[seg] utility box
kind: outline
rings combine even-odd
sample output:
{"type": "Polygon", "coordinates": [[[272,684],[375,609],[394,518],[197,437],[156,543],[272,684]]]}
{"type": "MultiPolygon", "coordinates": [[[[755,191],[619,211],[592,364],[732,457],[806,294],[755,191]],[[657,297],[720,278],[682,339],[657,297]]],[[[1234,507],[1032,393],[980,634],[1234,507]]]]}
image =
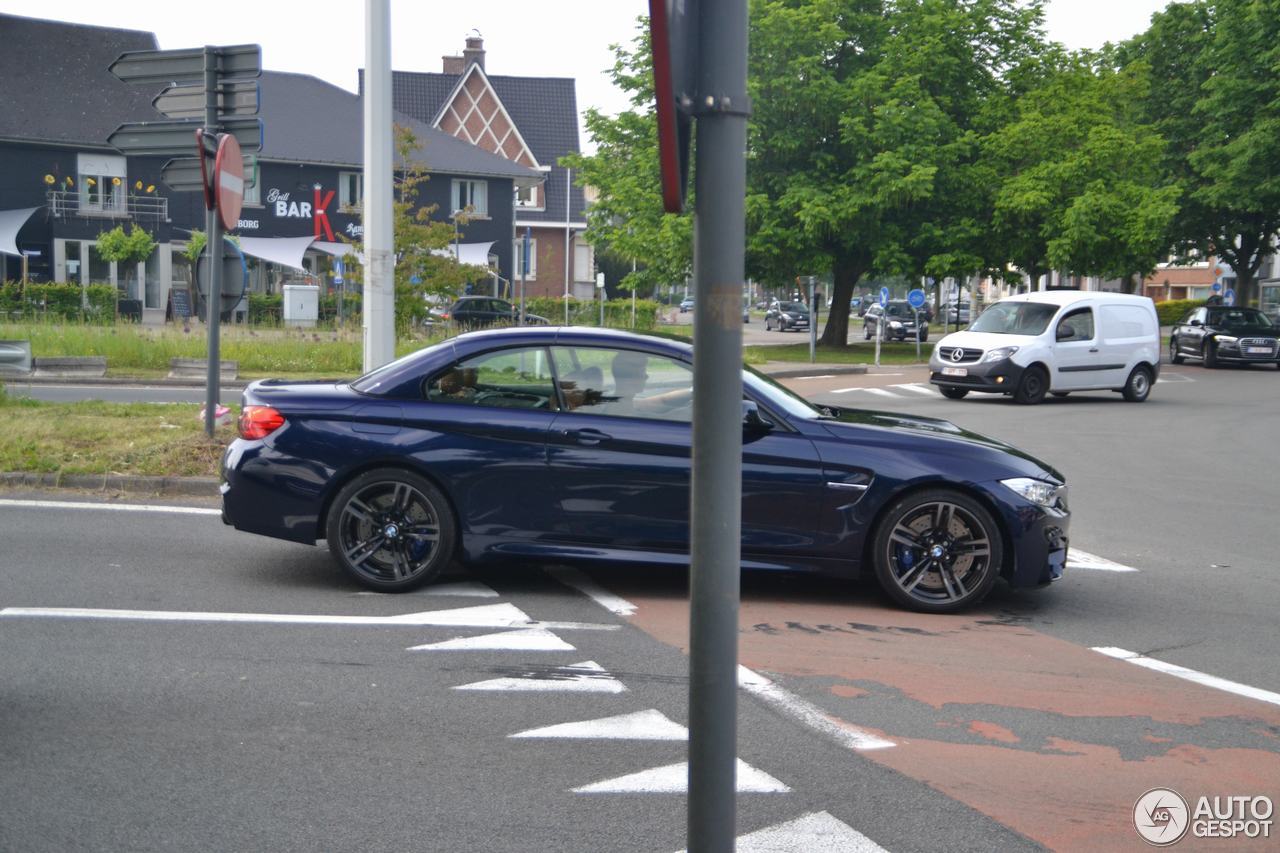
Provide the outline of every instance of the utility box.
{"type": "Polygon", "coordinates": [[[283,285],[283,321],[286,326],[311,327],[315,326],[318,319],[319,287],[314,285],[283,285]]]}

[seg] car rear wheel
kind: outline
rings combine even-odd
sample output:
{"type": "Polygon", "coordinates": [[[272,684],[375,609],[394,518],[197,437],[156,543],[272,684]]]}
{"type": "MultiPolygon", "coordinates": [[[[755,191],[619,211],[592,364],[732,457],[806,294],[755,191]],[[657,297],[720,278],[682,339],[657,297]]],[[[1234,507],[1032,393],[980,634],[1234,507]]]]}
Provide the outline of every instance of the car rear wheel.
{"type": "Polygon", "coordinates": [[[991,513],[971,497],[950,489],[932,489],[899,499],[886,513],[873,539],[873,559],[877,579],[888,595],[901,605],[914,610],[933,613],[950,613],[975,605],[991,591],[1002,564],[1002,542],[999,529],[991,513]]]}
{"type": "Polygon", "coordinates": [[[969,393],[969,389],[950,387],[940,387],[941,394],[946,398],[954,400],[958,400],[963,398],[969,393]]]}
{"type": "Polygon", "coordinates": [[[1033,405],[1042,402],[1049,389],[1048,376],[1042,368],[1034,367],[1024,372],[1013,395],[1014,400],[1021,404],[1033,405]]]}
{"type": "Polygon", "coordinates": [[[1124,399],[1129,402],[1144,402],[1149,395],[1152,383],[1150,370],[1142,364],[1135,367],[1130,374],[1122,391],[1124,399]]]}
{"type": "Polygon", "coordinates": [[[325,528],[330,551],[341,567],[358,582],[371,589],[386,592],[397,592],[412,589],[437,577],[452,557],[456,541],[456,521],[446,499],[431,482],[412,472],[390,469],[378,469],[358,476],[341,489],[332,504],[325,528]]]}
{"type": "Polygon", "coordinates": [[[1180,354],[1177,339],[1175,337],[1170,339],[1169,352],[1169,358],[1171,363],[1176,365],[1184,363],[1184,357],[1180,354]]]}

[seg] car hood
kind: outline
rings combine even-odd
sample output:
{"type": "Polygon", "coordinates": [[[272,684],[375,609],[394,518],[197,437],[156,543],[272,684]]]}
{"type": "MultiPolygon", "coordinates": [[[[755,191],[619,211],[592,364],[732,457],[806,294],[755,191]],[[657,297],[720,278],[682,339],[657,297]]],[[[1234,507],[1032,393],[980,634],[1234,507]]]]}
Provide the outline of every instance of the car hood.
{"type": "Polygon", "coordinates": [[[954,456],[985,456],[990,461],[1003,462],[1013,473],[1032,476],[1048,475],[1062,484],[1066,480],[1059,471],[1036,457],[1006,442],[964,429],[947,420],[881,411],[827,407],[833,415],[820,421],[827,431],[837,439],[869,444],[867,431],[886,431],[890,442],[897,438],[909,443],[914,449],[954,456]]]}
{"type": "Polygon", "coordinates": [[[1280,330],[1274,327],[1248,326],[1224,327],[1213,327],[1212,334],[1220,334],[1238,337],[1262,337],[1273,338],[1280,337],[1280,330]]]}
{"type": "Polygon", "coordinates": [[[936,346],[959,347],[986,351],[992,349],[1011,346],[1025,346],[1037,340],[1036,336],[982,332],[964,330],[948,334],[939,340],[936,346]]]}

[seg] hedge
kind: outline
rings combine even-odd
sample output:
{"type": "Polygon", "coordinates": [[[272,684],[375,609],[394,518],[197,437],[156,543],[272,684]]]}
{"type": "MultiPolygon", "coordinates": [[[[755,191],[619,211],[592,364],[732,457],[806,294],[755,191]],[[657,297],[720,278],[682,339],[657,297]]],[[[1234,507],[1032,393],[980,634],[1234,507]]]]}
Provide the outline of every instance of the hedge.
{"type": "MultiPolygon", "coordinates": [[[[632,326],[632,303],[630,298],[622,298],[605,302],[605,326],[610,328],[631,329],[638,331],[651,331],[657,328],[661,305],[652,300],[636,300],[635,327],[632,326]]],[[[534,297],[526,300],[526,312],[544,317],[552,324],[559,325],[564,323],[564,299],[560,297],[534,297]]],[[[598,301],[569,298],[569,325],[598,326],[600,321],[600,305],[598,301]]]]}
{"type": "Polygon", "coordinates": [[[1183,300],[1168,300],[1155,303],[1160,326],[1166,326],[1176,325],[1187,312],[1206,304],[1206,300],[1181,299],[1183,300]]]}
{"type": "MultiPolygon", "coordinates": [[[[248,320],[250,324],[279,325],[283,323],[283,294],[271,294],[249,293],[249,315],[248,320]]],[[[319,304],[319,321],[323,323],[331,323],[337,320],[338,299],[337,295],[327,294],[320,297],[319,304]]],[[[360,316],[362,295],[358,293],[346,293],[343,299],[342,310],[343,320],[354,320],[360,316]]]]}
{"type": "Polygon", "coordinates": [[[0,285],[0,320],[37,320],[112,323],[116,321],[116,307],[119,291],[110,284],[91,284],[86,287],[72,283],[29,283],[24,286],[18,282],[6,282],[0,285]],[[87,310],[82,308],[82,298],[87,301],[87,310]]]}

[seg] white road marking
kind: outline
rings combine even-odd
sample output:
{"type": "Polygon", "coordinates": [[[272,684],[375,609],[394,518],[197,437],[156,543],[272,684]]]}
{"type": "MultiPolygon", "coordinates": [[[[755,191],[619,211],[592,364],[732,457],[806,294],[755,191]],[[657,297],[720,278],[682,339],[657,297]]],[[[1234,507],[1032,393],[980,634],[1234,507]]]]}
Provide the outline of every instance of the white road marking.
{"type": "Polygon", "coordinates": [[[1067,568],[1073,569],[1107,571],[1122,573],[1137,573],[1138,569],[1113,562],[1105,558],[1071,547],[1068,551],[1067,568]]]}
{"type": "Polygon", "coordinates": [[[171,611],[115,610],[86,608],[36,607],[13,607],[0,609],[0,618],[17,617],[185,622],[209,622],[279,624],[401,626],[440,626],[514,628],[537,628],[571,630],[617,630],[620,626],[589,623],[546,623],[533,621],[522,611],[510,604],[496,604],[446,610],[430,611],[389,616],[359,616],[171,611]]]}
{"type": "Polygon", "coordinates": [[[1112,647],[1092,647],[1095,652],[1202,685],[1275,705],[1280,705],[1280,693],[1268,691],[1155,659],[1128,650],[1112,647]]]}
{"type": "MultiPolygon", "coordinates": [[[[490,587],[480,582],[468,581],[452,583],[433,584],[416,591],[410,595],[428,595],[489,598],[498,597],[498,593],[490,587]]],[[[355,595],[364,596],[404,597],[406,593],[385,593],[368,590],[355,593],[355,595]]]]}
{"type": "MultiPolygon", "coordinates": [[[[610,779],[573,789],[573,793],[591,794],[602,793],[687,793],[688,763],[682,762],[610,779]]],[[[740,793],[788,793],[792,790],[780,781],[738,759],[736,766],[736,790],[740,793]]]]}
{"type": "Polygon", "coordinates": [[[808,375],[789,377],[793,379],[804,380],[822,380],[835,378],[836,374],[824,374],[820,375],[808,375]]]}
{"type": "Polygon", "coordinates": [[[897,398],[898,395],[885,389],[872,387],[861,388],[864,392],[878,396],[893,398],[897,398]]]}
{"type": "Polygon", "coordinates": [[[826,812],[822,811],[806,814],[799,818],[738,837],[735,843],[736,853],[811,853],[816,850],[825,853],[888,853],[868,838],[826,812]]]}
{"type": "Polygon", "coordinates": [[[614,614],[625,617],[633,615],[637,608],[634,604],[609,592],[580,570],[568,567],[552,567],[545,570],[547,574],[564,584],[579,591],[614,614]]]}
{"type": "Polygon", "coordinates": [[[504,650],[541,651],[572,651],[576,648],[552,632],[541,628],[532,628],[472,637],[462,637],[440,642],[409,647],[407,651],[504,650]]]}
{"type": "Polygon", "coordinates": [[[611,676],[596,661],[587,661],[559,668],[541,677],[534,674],[522,677],[507,677],[482,681],[453,687],[456,690],[512,692],[547,692],[618,693],[625,692],[627,688],[619,681],[611,676]]]}
{"type": "Polygon", "coordinates": [[[681,741],[687,740],[688,730],[683,726],[671,720],[655,708],[643,711],[593,720],[567,723],[532,729],[510,735],[509,738],[547,738],[681,741]]]}
{"type": "Polygon", "coordinates": [[[743,666],[738,666],[738,683],[741,688],[794,719],[850,749],[867,750],[894,747],[895,743],[830,716],[818,707],[780,687],[764,676],[754,672],[743,666]]]}
{"type": "Polygon", "coordinates": [[[897,384],[890,387],[894,388],[930,396],[935,396],[940,394],[934,386],[915,383],[897,384]]]}
{"type": "Polygon", "coordinates": [[[0,507],[40,508],[45,509],[98,510],[152,513],[166,513],[196,515],[210,515],[217,516],[221,514],[221,509],[215,508],[163,505],[152,505],[59,501],[0,499],[0,507]]]}
{"type": "Polygon", "coordinates": [[[833,394],[841,394],[864,390],[860,387],[850,387],[852,388],[835,389],[829,392],[833,394]]]}

